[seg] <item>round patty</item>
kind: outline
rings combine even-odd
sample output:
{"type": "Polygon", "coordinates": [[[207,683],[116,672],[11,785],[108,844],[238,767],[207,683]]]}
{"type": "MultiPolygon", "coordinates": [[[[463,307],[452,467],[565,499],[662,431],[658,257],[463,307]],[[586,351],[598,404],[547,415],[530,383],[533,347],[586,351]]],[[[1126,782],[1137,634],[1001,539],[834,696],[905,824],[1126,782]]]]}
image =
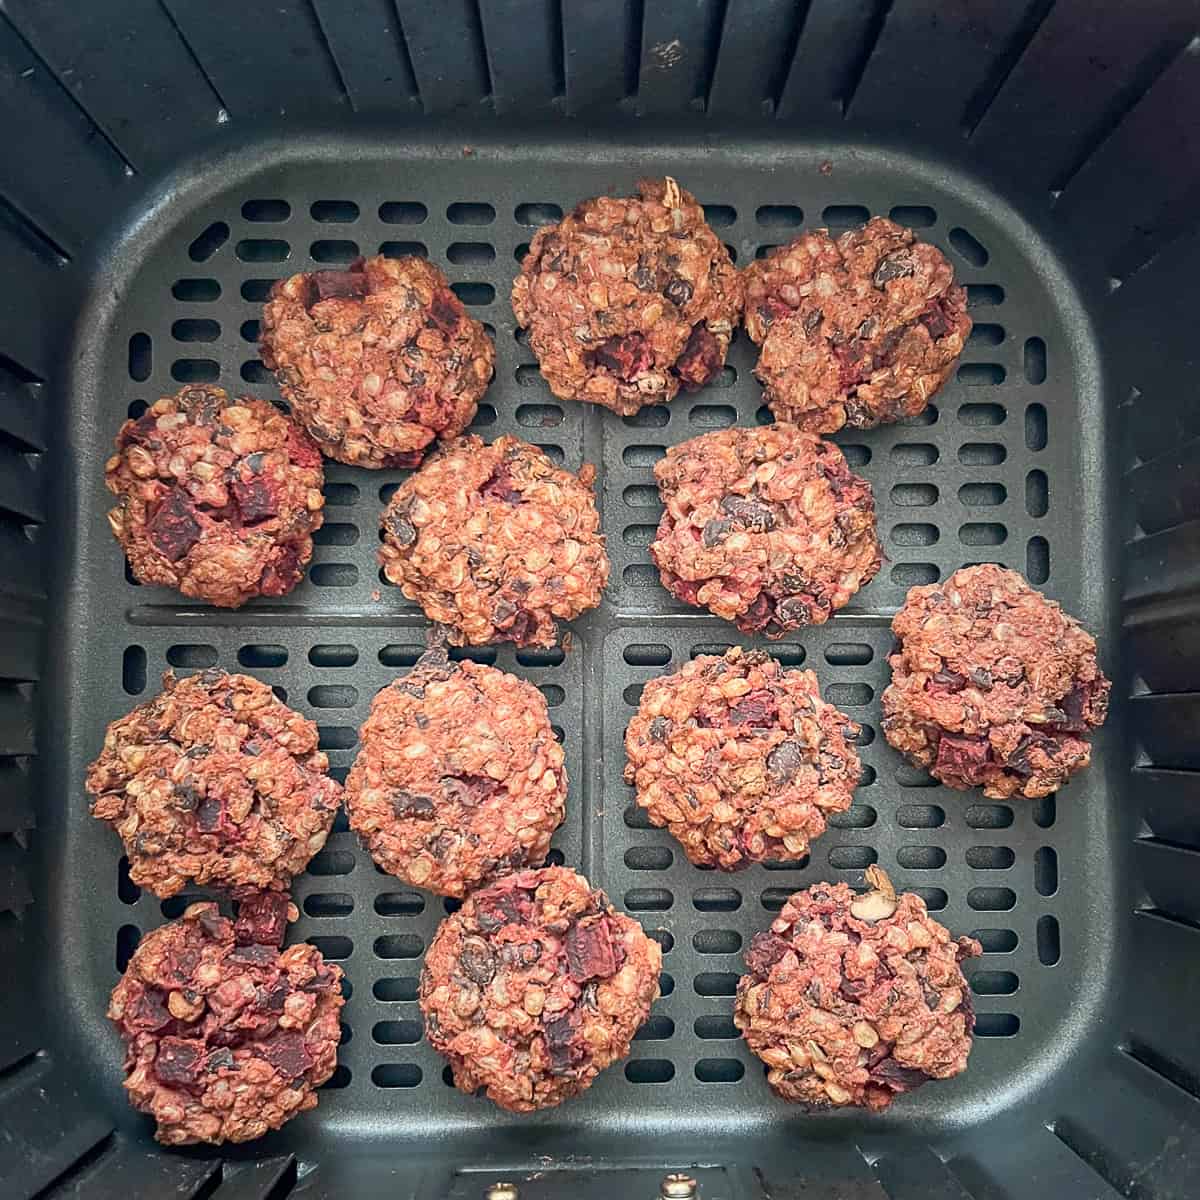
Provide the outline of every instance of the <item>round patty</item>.
{"type": "Polygon", "coordinates": [[[881,552],[875,529],[875,505],[870,485],[850,470],[838,446],[785,424],[758,428],[731,428],[705,434],[669,449],[654,470],[665,509],[649,551],[666,589],[685,603],[705,607],[743,630],[775,639],[792,630],[824,622],[879,571],[881,552]]]}
{"type": "Polygon", "coordinates": [[[647,682],[638,709],[626,732],[626,782],[636,786],[636,799],[656,826],[666,826],[694,864],[732,870],[766,859],[793,860],[808,854],[811,840],[826,831],[828,814],[849,809],[860,774],[860,761],[847,739],[858,735],[858,726],[820,697],[816,675],[810,671],[786,671],[764,652],[732,648],[723,656],[699,656],[674,674],[647,682]]]}
{"type": "Polygon", "coordinates": [[[236,923],[220,916],[216,903],[191,904],[180,919],[143,936],[111,998],[108,1013],[126,1044],[124,1084],[132,1106],[156,1119],[156,1139],[165,1144],[242,1142],[257,1138],[317,1104],[315,1090],[334,1073],[339,1042],[342,970],[324,961],[318,949],[303,943],[279,950],[287,918],[298,915],[285,895],[274,893],[245,902],[236,923]]]}
{"type": "Polygon", "coordinates": [[[1098,667],[1096,642],[1091,635],[1014,571],[988,564],[958,570],[945,583],[912,588],[892,623],[899,647],[889,660],[894,675],[882,698],[884,733],[889,743],[944,784],[961,790],[981,785],[986,796],[1002,799],[1017,795],[1033,798],[1049,795],[1090,763],[1089,733],[1106,718],[1110,683],[1098,667]]]}
{"type": "Polygon", "coordinates": [[[263,888],[286,889],[325,842],[340,804],[342,788],[326,774],[329,760],[318,748],[317,726],[280,702],[267,685],[247,676],[213,669],[178,681],[170,671],[163,676],[163,692],[107,727],[102,753],[88,768],[86,781],[93,816],[108,822],[123,840],[131,881],[163,898],[179,893],[189,882],[237,892],[263,888]]]}
{"type": "Polygon", "coordinates": [[[703,208],[670,178],[639,181],[637,197],[600,197],[581,202],[564,220],[537,231],[512,289],[512,305],[519,325],[530,330],[530,343],[550,388],[559,398],[595,402],[627,416],[645,405],[671,400],[681,387],[691,392],[705,385],[721,370],[742,307],[741,282],[725,247],[704,220],[703,208]]]}
{"type": "Polygon", "coordinates": [[[360,734],[360,750],[346,783],[346,804],[350,825],[362,838],[378,867],[406,882],[440,894],[461,897],[497,875],[544,861],[552,836],[563,818],[567,786],[562,749],[553,734],[544,697],[533,685],[490,666],[449,661],[444,650],[428,652],[410,673],[377,693],[360,734]]]}
{"type": "Polygon", "coordinates": [[[570,620],[599,603],[610,569],[593,494],[594,467],[586,463],[577,475],[555,466],[544,452],[508,435],[488,445],[472,435],[449,444],[400,486],[382,515],[383,543],[379,556],[386,577],[421,606],[430,619],[447,627],[447,638],[456,645],[511,641],[519,645],[554,645],[557,619],[570,620]]]}
{"type": "Polygon", "coordinates": [[[775,417],[814,432],[832,432],[846,425],[862,429],[916,415],[950,376],[972,327],[964,290],[953,283],[953,267],[936,247],[916,241],[912,231],[875,217],[863,228],[832,238],[826,229],[811,230],[745,269],[746,325],[751,338],[762,346],[756,372],[775,417]]]}
{"type": "Polygon", "coordinates": [[[866,875],[872,890],[859,897],[845,883],[821,883],[792,895],[768,931],[754,936],[745,955],[748,972],[738,982],[733,1019],[753,1052],[767,1064],[769,1085],[781,1098],[815,1107],[855,1105],[881,1111],[899,1094],[913,1090],[929,1080],[950,1078],[966,1069],[974,1021],[969,988],[958,964],[983,952],[979,942],[966,937],[955,939],[927,913],[923,899],[911,893],[896,894],[884,871],[870,866],[866,875]]]}
{"type": "Polygon", "coordinates": [[[602,891],[592,889],[585,879],[567,868],[552,867],[510,875],[469,897],[460,911],[444,919],[426,955],[418,995],[430,1043],[450,1061],[456,1086],[469,1094],[481,1089],[500,1107],[521,1113],[551,1107],[587,1089],[599,1072],[628,1053],[631,1041],[657,997],[662,952],[634,920],[614,910],[602,891]]]}
{"type": "Polygon", "coordinates": [[[493,374],[495,347],[480,323],[469,316],[440,269],[422,258],[356,260],[348,269],[299,274],[275,283],[263,311],[259,348],[265,366],[275,371],[282,393],[327,456],[342,462],[366,468],[415,467],[434,438],[456,438],[470,423],[493,374]]]}
{"type": "Polygon", "coordinates": [[[105,466],[107,488],[121,500],[108,514],[109,525],[127,557],[133,574],[141,583],[169,587],[221,607],[237,607],[257,596],[279,597],[293,590],[313,554],[312,534],[323,524],[323,469],[319,450],[296,421],[264,400],[246,397],[232,399],[219,387],[192,385],[159,400],[139,418],[125,421],[116,439],[116,450],[105,466]]]}

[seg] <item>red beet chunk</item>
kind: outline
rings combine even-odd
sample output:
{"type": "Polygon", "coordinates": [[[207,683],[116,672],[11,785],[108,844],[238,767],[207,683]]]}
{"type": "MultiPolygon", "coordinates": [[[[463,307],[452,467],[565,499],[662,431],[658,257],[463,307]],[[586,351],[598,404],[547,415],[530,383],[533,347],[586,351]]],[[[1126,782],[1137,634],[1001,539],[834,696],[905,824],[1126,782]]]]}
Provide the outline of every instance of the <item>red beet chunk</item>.
{"type": "Polygon", "coordinates": [[[905,1067],[889,1056],[882,1059],[870,1068],[870,1077],[872,1081],[884,1084],[896,1092],[905,1092],[913,1090],[927,1082],[931,1076],[917,1069],[905,1067]]]}
{"type": "Polygon", "coordinates": [[[513,477],[505,467],[501,466],[494,471],[480,488],[481,495],[490,498],[496,498],[510,504],[518,504],[522,498],[522,493],[513,486],[513,477]]]}
{"type": "Polygon", "coordinates": [[[258,1054],[272,1065],[284,1078],[295,1079],[302,1075],[312,1064],[303,1036],[299,1031],[279,1031],[257,1047],[258,1054]]]}
{"type": "Polygon", "coordinates": [[[607,369],[623,380],[630,381],[651,362],[651,351],[643,335],[635,332],[627,335],[610,337],[592,352],[592,357],[595,363],[607,369]]]}
{"type": "Polygon", "coordinates": [[[729,718],[730,723],[736,725],[745,725],[757,728],[769,727],[774,724],[778,709],[777,700],[771,692],[765,689],[748,693],[741,697],[730,707],[729,718]]]}
{"type": "Polygon", "coordinates": [[[224,815],[224,805],[219,798],[210,795],[203,798],[195,810],[197,830],[204,833],[215,833],[220,830],[224,815]]]}
{"type": "Polygon", "coordinates": [[[786,955],[791,948],[790,943],[785,939],[775,934],[767,932],[755,935],[745,955],[746,966],[751,973],[764,978],[772,966],[786,955]]]}
{"type": "Polygon", "coordinates": [[[259,588],[262,595],[271,597],[284,595],[290,591],[302,576],[298,555],[293,546],[285,545],[280,547],[273,561],[265,567],[260,578],[259,588]]]}
{"type": "Polygon", "coordinates": [[[496,793],[501,786],[497,781],[488,776],[466,774],[455,776],[443,776],[441,782],[447,795],[455,799],[461,804],[468,807],[476,807],[496,793]]]}
{"type": "Polygon", "coordinates": [[[612,942],[610,926],[606,918],[602,917],[577,922],[566,932],[565,941],[569,976],[575,981],[581,983],[594,979],[603,979],[612,976],[617,970],[616,952],[612,942]]]}
{"type": "Polygon", "coordinates": [[[235,934],[238,945],[244,946],[255,944],[278,947],[282,945],[287,923],[288,895],[281,892],[262,892],[241,901],[235,924],[235,934]]]}
{"type": "Polygon", "coordinates": [[[247,481],[235,480],[231,488],[244,524],[252,524],[265,520],[278,514],[277,498],[267,481],[260,477],[252,477],[247,481]]]}
{"type": "Polygon", "coordinates": [[[679,376],[684,388],[689,391],[697,390],[707,384],[721,368],[721,352],[719,342],[704,324],[700,323],[695,326],[675,365],[675,373],[679,376]]]}
{"type": "Polygon", "coordinates": [[[966,676],[958,672],[947,670],[935,672],[925,685],[925,691],[930,694],[938,695],[958,694],[967,684],[968,680],[966,676]]]}
{"type": "Polygon", "coordinates": [[[492,932],[506,924],[523,924],[529,920],[533,911],[533,903],[529,893],[512,885],[502,883],[477,897],[477,919],[481,929],[486,933],[492,932]]]}
{"type": "Polygon", "coordinates": [[[441,289],[435,293],[431,305],[431,315],[434,323],[448,331],[453,329],[457,324],[463,312],[461,304],[452,291],[441,289]]]}
{"type": "Polygon", "coordinates": [[[181,488],[174,488],[156,510],[147,527],[149,540],[156,549],[172,562],[180,561],[201,538],[201,526],[196,517],[196,509],[181,488]]]}
{"type": "Polygon", "coordinates": [[[577,1031],[568,1016],[562,1016],[544,1023],[544,1034],[550,1057],[552,1071],[565,1072],[585,1058],[585,1049],[576,1035],[577,1031]]]}
{"type": "Polygon", "coordinates": [[[204,1044],[200,1041],[166,1037],[161,1040],[155,1062],[155,1074],[161,1082],[169,1086],[189,1088],[197,1085],[201,1074],[205,1050],[204,1044]]]}
{"type": "Polygon", "coordinates": [[[840,364],[839,381],[842,388],[849,388],[862,381],[871,371],[871,356],[869,348],[855,338],[833,346],[833,354],[840,364]]]}
{"type": "Polygon", "coordinates": [[[154,1031],[164,1027],[172,1020],[161,993],[156,990],[147,990],[139,997],[134,1005],[125,1010],[124,1024],[131,1032],[154,1031]]]}
{"type": "Polygon", "coordinates": [[[327,270],[315,272],[312,276],[318,301],[333,298],[360,298],[367,295],[369,288],[367,277],[360,263],[353,264],[349,270],[327,270]]]}
{"type": "Polygon", "coordinates": [[[939,744],[936,766],[940,772],[958,777],[969,784],[976,785],[990,777],[994,764],[991,757],[988,739],[943,735],[939,744]]]}

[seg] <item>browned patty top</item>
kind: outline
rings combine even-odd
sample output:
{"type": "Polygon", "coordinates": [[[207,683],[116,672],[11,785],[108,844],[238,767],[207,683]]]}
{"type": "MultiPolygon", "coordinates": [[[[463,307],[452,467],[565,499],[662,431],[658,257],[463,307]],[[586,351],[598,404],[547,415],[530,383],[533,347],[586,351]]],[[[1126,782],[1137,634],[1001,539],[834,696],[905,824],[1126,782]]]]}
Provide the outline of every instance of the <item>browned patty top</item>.
{"type": "Polygon", "coordinates": [[[432,440],[456,438],[470,423],[493,374],[495,347],[481,324],[467,314],[439,267],[417,256],[392,259],[379,256],[353,262],[349,269],[302,273],[276,283],[263,310],[260,347],[264,364],[276,372],[283,395],[328,456],[352,465],[373,468],[415,466],[432,440]]]}
{"type": "Polygon", "coordinates": [[[126,553],[133,574],[142,583],[167,586],[222,607],[236,607],[257,596],[281,596],[294,589],[313,554],[312,534],[323,524],[323,470],[320,452],[298,423],[266,401],[249,397],[233,399],[219,387],[191,385],[157,401],[141,417],[125,421],[117,437],[115,452],[106,463],[106,485],[121,501],[108,515],[109,525],[126,553]]]}
{"type": "Polygon", "coordinates": [[[191,904],[180,919],[144,935],[111,997],[108,1013],[126,1043],[125,1086],[132,1106],[156,1119],[156,1139],[166,1144],[241,1142],[257,1138],[317,1104],[315,1090],[334,1073],[339,1042],[342,970],[325,962],[317,948],[303,943],[279,950],[287,919],[297,914],[285,895],[272,893],[244,901],[236,923],[221,916],[215,903],[191,904]]]}
{"type": "Polygon", "coordinates": [[[746,325],[752,339],[762,346],[756,372],[775,417],[818,433],[833,432],[845,425],[864,428],[918,414],[951,373],[972,327],[963,288],[954,285],[952,265],[935,246],[917,241],[912,231],[878,217],[834,240],[824,228],[807,232],[745,268],[746,325]]]}
{"type": "Polygon", "coordinates": [[[654,469],[665,508],[650,552],[666,588],[686,603],[703,606],[747,631],[775,639],[792,630],[823,622],[876,574],[882,557],[875,529],[875,507],[870,485],[851,471],[837,445],[788,424],[755,428],[732,428],[710,432],[670,448],[654,469]]]}
{"type": "Polygon", "coordinates": [[[107,727],[102,751],[86,771],[93,815],[109,823],[123,840],[132,881],[162,897],[173,896],[191,882],[233,891],[266,888],[286,889],[326,840],[341,801],[342,787],[327,775],[328,757],[318,749],[317,726],[278,701],[269,686],[250,677],[212,669],[180,680],[167,671],[162,692],[107,727]]]}
{"type": "Polygon", "coordinates": [[[892,623],[899,647],[890,660],[894,678],[882,697],[885,735],[890,743],[951,787],[983,786],[985,795],[1001,799],[1016,795],[1039,798],[1053,791],[1090,762],[1089,733],[1106,718],[1110,684],[1098,666],[1096,641],[1074,620],[1015,573],[992,563],[958,570],[945,583],[913,588],[892,623]]]}
{"type": "Polygon", "coordinates": [[[488,446],[472,435],[449,444],[400,486],[381,517],[384,541],[379,557],[386,576],[422,607],[430,619],[445,625],[452,643],[476,645],[509,640],[519,645],[554,645],[557,619],[569,620],[598,604],[610,570],[593,493],[594,468],[586,463],[577,475],[556,466],[544,452],[507,434],[488,446]]]}
{"type": "Polygon", "coordinates": [[[542,228],[534,237],[511,292],[517,323],[530,329],[530,342],[551,390],[561,398],[591,401],[627,415],[648,404],[670,400],[681,389],[694,390],[709,382],[721,368],[742,306],[741,281],[726,249],[705,221],[702,207],[671,178],[640,180],[637,197],[599,197],[582,202],[560,222],[542,228]]]}
{"type": "Polygon", "coordinates": [[[746,652],[735,646],[723,656],[699,656],[674,674],[647,682],[639,706],[626,732],[626,781],[637,786],[637,802],[657,825],[665,825],[695,863],[733,869],[766,859],[795,860],[809,853],[810,840],[825,832],[828,814],[849,809],[861,770],[858,756],[847,739],[856,736],[859,728],[836,708],[820,699],[816,675],[810,671],[786,671],[763,651],[746,652]]]}
{"type": "Polygon", "coordinates": [[[613,909],[606,896],[573,871],[558,866],[516,873],[470,895],[460,911],[444,920],[425,957],[419,996],[430,1043],[450,1061],[456,1085],[466,1093],[482,1089],[499,1107],[523,1113],[550,1107],[585,1090],[600,1071],[628,1053],[631,1040],[657,997],[662,952],[635,921],[613,909]]]}
{"type": "Polygon", "coordinates": [[[551,728],[545,697],[531,684],[487,665],[449,661],[444,649],[428,652],[410,673],[378,692],[360,735],[360,750],[345,785],[350,827],[360,834],[378,866],[409,883],[441,894],[459,897],[497,875],[542,863],[563,816],[567,785],[563,752],[551,728]]]}
{"type": "Polygon", "coordinates": [[[859,897],[845,883],[821,883],[792,895],[768,931],[755,935],[745,955],[748,972],[738,983],[733,1019],[752,1049],[768,1066],[768,1083],[782,1098],[815,1107],[856,1105],[876,1110],[886,1108],[896,1096],[932,1080],[953,1077],[966,1068],[974,1022],[969,987],[958,964],[983,952],[979,942],[967,937],[955,939],[927,913],[923,899],[911,893],[896,894],[885,873],[873,866],[866,871],[871,890],[859,897]]]}

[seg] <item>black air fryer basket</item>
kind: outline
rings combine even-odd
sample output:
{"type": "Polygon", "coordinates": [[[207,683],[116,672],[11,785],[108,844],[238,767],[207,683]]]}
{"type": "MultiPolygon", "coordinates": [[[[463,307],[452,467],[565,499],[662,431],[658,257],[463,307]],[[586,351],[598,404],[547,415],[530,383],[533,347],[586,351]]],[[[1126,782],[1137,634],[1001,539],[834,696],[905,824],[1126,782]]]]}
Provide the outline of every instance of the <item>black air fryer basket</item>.
{"type": "Polygon", "coordinates": [[[0,158],[0,673],[0,1195],[255,1200],[295,1197],[474,1197],[503,1180],[521,1197],[654,1197],[668,1172],[692,1176],[704,1200],[750,1197],[858,1200],[1179,1200],[1200,1195],[1200,692],[1200,511],[1197,283],[1200,278],[1200,7],[1192,0],[99,0],[2,0],[0,26],[5,152],[0,158]],[[343,821],[293,890],[302,918],[289,932],[343,965],[351,986],[339,1067],[313,1111],[257,1144],[164,1151],[123,1097],[120,1044],[103,1011],[138,936],[180,912],[194,893],[161,903],[129,882],[112,832],[89,818],[81,780],[109,722],[155,692],[163,669],[242,668],[317,722],[336,774],[344,779],[372,694],[418,658],[428,623],[378,572],[377,512],[404,473],[327,465],[327,517],[308,578],[291,596],[222,612],[134,582],[107,528],[103,465],[120,421],[190,380],[278,399],[256,349],[258,313],[273,279],[376,252],[429,254],[496,338],[497,372],[473,430],[534,441],[571,468],[593,461],[614,573],[603,606],[575,624],[570,650],[471,650],[540,686],[564,738],[572,790],[557,848],[664,947],[663,995],[626,1060],[561,1109],[518,1118],[455,1091],[423,1035],[415,996],[422,955],[446,907],[377,871],[343,821]],[[638,176],[670,174],[695,193],[740,266],[809,226],[841,230],[887,213],[946,252],[967,292],[975,328],[956,374],[920,418],[835,438],[875,491],[886,558],[881,574],[829,622],[771,646],[785,664],[814,667],[826,697],[863,724],[864,784],[803,867],[703,873],[643,819],[622,779],[622,733],[646,680],[740,638],[731,626],[668,597],[646,551],[660,511],[651,468],[666,447],[710,428],[767,421],[744,333],[713,386],[627,418],[552,397],[513,321],[508,289],[533,231],[588,195],[630,192],[638,176]],[[876,861],[956,933],[974,933],[986,952],[967,966],[979,1025],[968,1072],[900,1098],[886,1113],[804,1113],[775,1099],[730,1019],[742,948],[793,891],[822,879],[860,884],[876,861]],[[892,615],[908,589],[982,560],[1015,567],[1097,633],[1115,701],[1089,770],[1055,798],[1003,804],[936,786],[889,748],[878,730],[892,615]]]}

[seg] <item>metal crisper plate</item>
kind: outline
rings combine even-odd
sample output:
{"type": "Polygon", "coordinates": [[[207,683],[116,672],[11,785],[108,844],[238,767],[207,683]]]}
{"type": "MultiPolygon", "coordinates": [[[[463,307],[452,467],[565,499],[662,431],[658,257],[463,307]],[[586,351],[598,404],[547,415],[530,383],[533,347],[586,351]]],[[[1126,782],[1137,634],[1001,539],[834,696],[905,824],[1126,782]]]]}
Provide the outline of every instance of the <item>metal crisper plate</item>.
{"type": "Polygon", "coordinates": [[[185,179],[113,250],[111,290],[81,324],[72,439],[78,474],[70,620],[53,652],[71,677],[68,708],[56,718],[62,792],[51,852],[59,946],[53,985],[79,1056],[101,1068],[113,1111],[122,1115],[118,1042],[103,1016],[105,999],[139,934],[180,912],[191,896],[161,904],[129,885],[112,833],[87,817],[81,777],[106,724],[152,693],[165,667],[247,669],[318,723],[337,776],[344,778],[372,695],[418,657],[426,622],[377,572],[377,513],[403,473],[327,466],[327,515],[308,580],[284,601],[222,613],[131,582],[106,526],[102,464],[121,419],[191,379],[278,399],[256,352],[257,315],[272,279],[374,252],[427,254],[445,268],[459,295],[495,333],[498,372],[473,429],[486,438],[510,432],[542,446],[570,468],[595,461],[614,572],[604,607],[575,624],[570,651],[480,649],[469,652],[538,684],[565,739],[572,792],[556,851],[640,920],[664,947],[663,994],[627,1062],[608,1071],[581,1101],[533,1118],[513,1118],[448,1087],[441,1061],[424,1042],[415,996],[422,953],[446,907],[377,871],[343,821],[293,890],[303,916],[293,931],[342,965],[352,986],[340,1065],[316,1112],[293,1124],[273,1144],[294,1147],[325,1136],[418,1138],[510,1126],[730,1132],[795,1113],[769,1095],[761,1068],[736,1038],[730,1014],[742,947],[794,890],[825,878],[860,884],[864,866],[877,861],[954,931],[975,934],[987,953],[968,967],[980,1018],[968,1074],[902,1098],[883,1118],[840,1112],[800,1120],[947,1130],[980,1120],[1043,1080],[1088,1026],[1082,982],[1110,934],[1085,894],[1085,873],[1103,870],[1106,753],[1068,794],[1036,803],[996,804],[941,788],[899,760],[879,734],[879,697],[888,679],[889,619],[910,585],[935,581],[966,562],[998,561],[1022,571],[1098,631],[1109,621],[1103,567],[1078,553],[1095,536],[1094,488],[1082,486],[1100,430],[1090,330],[1050,251],[976,184],[906,159],[827,147],[768,152],[565,145],[383,146],[292,142],[185,179]],[[674,174],[700,198],[741,265],[807,226],[847,227],[886,212],[947,252],[968,289],[975,328],[956,376],[921,419],[836,439],[874,487],[886,560],[878,578],[829,623],[769,647],[786,664],[815,668],[825,696],[862,724],[863,786],[806,861],[724,875],[691,867],[664,832],[647,827],[622,780],[622,733],[645,680],[740,638],[732,627],[669,600],[646,553],[660,508],[650,468],[667,446],[709,429],[765,420],[744,332],[714,386],[629,418],[554,400],[515,330],[507,292],[533,228],[590,194],[631,190],[637,171],[674,174]]]}

